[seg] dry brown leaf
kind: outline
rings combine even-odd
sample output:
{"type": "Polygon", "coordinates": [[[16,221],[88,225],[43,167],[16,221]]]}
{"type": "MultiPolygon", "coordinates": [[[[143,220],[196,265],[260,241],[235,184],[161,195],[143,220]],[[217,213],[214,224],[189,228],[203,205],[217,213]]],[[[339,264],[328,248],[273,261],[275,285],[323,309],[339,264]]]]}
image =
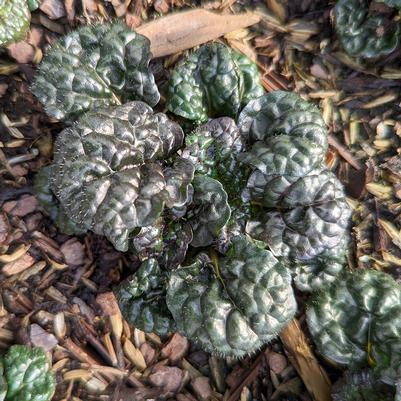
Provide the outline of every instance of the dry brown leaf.
{"type": "Polygon", "coordinates": [[[331,401],[331,383],[326,373],[317,360],[307,342],[306,338],[299,325],[296,319],[293,319],[280,335],[280,337],[285,347],[289,353],[289,358],[301,377],[305,385],[309,392],[316,401],[331,401]]]}
{"type": "Polygon", "coordinates": [[[260,17],[252,13],[247,13],[234,15],[230,14],[221,15],[202,9],[194,9],[194,10],[179,12],[163,17],[142,25],[136,29],[137,32],[149,38],[151,42],[151,51],[154,57],[160,57],[176,53],[196,46],[218,38],[232,31],[254,25],[260,21],[260,17]]]}

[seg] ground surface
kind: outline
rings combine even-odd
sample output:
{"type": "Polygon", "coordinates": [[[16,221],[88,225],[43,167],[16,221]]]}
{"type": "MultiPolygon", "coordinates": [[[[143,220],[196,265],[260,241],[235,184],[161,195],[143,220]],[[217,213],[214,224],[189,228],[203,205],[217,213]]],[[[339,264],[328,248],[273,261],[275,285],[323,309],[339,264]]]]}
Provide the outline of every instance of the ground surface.
{"type": "MultiPolygon", "coordinates": [[[[353,210],[353,248],[348,261],[353,268],[374,268],[387,271],[400,280],[401,252],[400,216],[401,200],[399,148],[401,131],[400,108],[401,71],[399,67],[400,51],[371,64],[362,64],[348,58],[340,48],[331,24],[332,3],[326,1],[308,0],[267,0],[263,3],[224,0],[207,3],[178,0],[109,1],[93,0],[44,0],[41,9],[33,14],[30,32],[26,40],[0,52],[0,267],[0,349],[5,349],[15,342],[42,346],[51,352],[58,388],[54,400],[114,400],[175,399],[181,401],[210,400],[312,400],[304,384],[309,372],[297,373],[297,355],[287,353],[279,339],[256,354],[240,361],[222,360],[202,352],[178,334],[165,338],[147,334],[127,325],[121,318],[110,291],[114,284],[135,270],[135,266],[126,255],[116,252],[107,241],[92,234],[80,237],[69,237],[59,233],[41,208],[32,192],[32,178],[39,168],[51,161],[53,140],[62,127],[60,123],[50,120],[29,90],[36,68],[49,44],[61,34],[79,25],[119,17],[135,28],[144,21],[189,7],[202,7],[221,13],[236,13],[248,8],[259,13],[262,21],[250,28],[233,31],[223,39],[232,47],[258,60],[266,90],[283,89],[294,90],[320,105],[330,132],[330,149],[326,160],[344,184],[353,210]]],[[[152,61],[152,67],[160,85],[167,81],[168,69],[181,54],[176,54],[152,61]]],[[[306,337],[306,352],[313,348],[304,324],[303,306],[306,296],[299,296],[300,311],[297,318],[306,337]]],[[[341,373],[319,361],[319,366],[327,371],[331,380],[335,381],[341,373]]],[[[190,22],[183,21],[183,30],[191,28],[190,22]]]]}

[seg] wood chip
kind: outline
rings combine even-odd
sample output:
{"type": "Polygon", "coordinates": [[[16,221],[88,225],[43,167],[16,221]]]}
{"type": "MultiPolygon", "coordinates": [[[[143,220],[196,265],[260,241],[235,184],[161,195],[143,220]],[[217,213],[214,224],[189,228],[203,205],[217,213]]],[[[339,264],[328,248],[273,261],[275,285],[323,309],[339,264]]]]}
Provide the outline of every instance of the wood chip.
{"type": "Polygon", "coordinates": [[[316,401],[331,401],[331,383],[324,369],[319,363],[314,355],[307,342],[306,338],[299,325],[296,319],[293,319],[285,329],[281,332],[280,337],[285,347],[289,353],[291,362],[301,377],[305,385],[309,392],[316,401]]]}
{"type": "Polygon", "coordinates": [[[141,371],[145,370],[147,366],[144,357],[140,351],[139,351],[129,339],[125,339],[123,346],[124,353],[128,360],[141,371]]]}
{"type": "Polygon", "coordinates": [[[139,26],[135,31],[149,38],[151,42],[151,51],[154,57],[159,57],[177,53],[216,39],[232,31],[259,23],[260,19],[258,15],[251,13],[233,15],[228,14],[220,15],[204,9],[192,9],[194,10],[180,12],[169,15],[139,26]]]}
{"type": "Polygon", "coordinates": [[[8,263],[3,266],[1,270],[2,273],[7,276],[12,276],[16,274],[20,273],[32,266],[35,262],[35,259],[28,253],[26,253],[18,259],[14,261],[8,263]]]}

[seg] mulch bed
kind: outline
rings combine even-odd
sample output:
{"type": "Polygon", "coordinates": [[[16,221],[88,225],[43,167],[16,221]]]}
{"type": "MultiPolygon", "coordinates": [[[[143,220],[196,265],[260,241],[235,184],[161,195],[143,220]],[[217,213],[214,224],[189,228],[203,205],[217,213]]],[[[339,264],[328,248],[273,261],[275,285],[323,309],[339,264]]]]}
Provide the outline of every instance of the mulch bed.
{"type": "MultiPolygon", "coordinates": [[[[118,252],[104,239],[93,234],[73,238],[59,233],[33,195],[32,178],[39,169],[51,161],[53,140],[63,125],[49,118],[29,90],[36,68],[48,46],[60,35],[79,25],[119,17],[134,28],[156,17],[190,7],[201,7],[221,13],[236,13],[246,9],[257,10],[262,19],[258,24],[229,33],[221,40],[257,60],[265,90],[283,89],[294,90],[320,106],[329,129],[329,149],[327,163],[345,185],[353,211],[353,248],[348,261],[352,267],[385,270],[401,280],[401,173],[399,156],[401,128],[399,51],[373,64],[362,64],[350,59],[341,49],[331,25],[332,2],[311,0],[221,1],[206,2],[177,0],[110,1],[90,0],[44,0],[40,10],[33,12],[31,30],[26,40],[0,51],[0,348],[5,351],[13,342],[41,346],[51,353],[58,386],[53,400],[122,400],[169,399],[181,401],[223,400],[227,401],[276,400],[313,400],[304,378],[313,372],[300,369],[298,360],[309,354],[313,346],[304,323],[303,307],[307,296],[298,293],[299,311],[297,319],[304,336],[304,347],[294,351],[282,336],[256,353],[241,360],[221,359],[203,352],[177,333],[165,338],[143,332],[129,325],[122,319],[111,290],[121,279],[136,271],[137,263],[128,256],[118,252]]],[[[178,53],[151,61],[159,85],[166,82],[169,67],[182,55],[178,53]]],[[[342,373],[319,360],[319,369],[326,370],[331,381],[335,381],[342,373]]]]}

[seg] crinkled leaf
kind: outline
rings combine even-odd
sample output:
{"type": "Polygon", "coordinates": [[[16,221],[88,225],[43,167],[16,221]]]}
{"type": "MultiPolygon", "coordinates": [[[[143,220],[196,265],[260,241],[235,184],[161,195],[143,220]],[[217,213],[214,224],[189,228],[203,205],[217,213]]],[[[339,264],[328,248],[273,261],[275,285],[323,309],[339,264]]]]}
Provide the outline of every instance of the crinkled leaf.
{"type": "Polygon", "coordinates": [[[308,260],[298,260],[295,262],[294,277],[294,282],[298,289],[302,291],[312,292],[326,288],[331,283],[335,281],[343,270],[345,266],[347,252],[346,245],[349,241],[348,235],[345,235],[337,246],[333,248],[327,249],[318,255],[308,260]]]}
{"type": "Polygon", "coordinates": [[[139,258],[143,260],[151,257],[157,259],[161,267],[168,269],[174,268],[184,261],[188,247],[192,240],[193,236],[192,230],[189,224],[184,224],[180,221],[173,221],[167,222],[160,218],[157,222],[150,226],[144,227],[134,236],[132,250],[139,258]]]}
{"type": "Polygon", "coordinates": [[[148,39],[136,33],[120,21],[108,24],[88,25],[71,32],[57,41],[50,49],[44,58],[36,75],[32,90],[45,107],[48,114],[60,120],[73,121],[84,112],[95,108],[124,103],[134,100],[142,100],[152,106],[157,104],[160,96],[153,75],[149,69],[149,62],[151,58],[148,39]]]}
{"type": "Polygon", "coordinates": [[[39,172],[35,175],[34,188],[36,196],[41,206],[43,207],[50,217],[55,223],[61,232],[68,235],[80,235],[86,232],[85,228],[80,228],[77,224],[68,217],[50,188],[51,166],[46,166],[41,168],[39,172]]]}
{"type": "Polygon", "coordinates": [[[347,371],[342,378],[333,385],[332,394],[333,401],[394,401],[394,390],[392,387],[377,381],[373,376],[371,371],[369,369],[356,372],[347,371]]]}
{"type": "Polygon", "coordinates": [[[252,212],[252,206],[248,203],[242,203],[238,205],[230,205],[231,209],[231,215],[229,220],[225,226],[221,230],[217,239],[215,243],[215,247],[223,254],[225,254],[230,246],[232,241],[236,236],[245,234],[247,221],[251,218],[252,212]]]}
{"type": "Polygon", "coordinates": [[[29,27],[30,21],[30,12],[26,0],[0,0],[0,48],[14,42],[23,39],[29,27]]]}
{"type": "Polygon", "coordinates": [[[208,175],[216,179],[222,183],[226,191],[238,194],[238,188],[244,185],[244,167],[238,158],[239,154],[245,150],[245,142],[233,120],[227,117],[223,117],[212,120],[198,128],[185,138],[185,147],[182,152],[182,157],[187,158],[195,165],[197,173],[208,175]]]}
{"type": "Polygon", "coordinates": [[[288,256],[305,260],[313,258],[328,249],[333,249],[339,245],[349,225],[350,210],[346,202],[341,184],[331,172],[325,171],[319,173],[313,172],[311,176],[302,177],[296,181],[292,185],[288,185],[282,193],[274,191],[278,186],[265,186],[265,192],[273,189],[273,194],[269,194],[269,199],[275,198],[276,203],[281,208],[275,211],[263,212],[261,216],[248,222],[247,231],[252,237],[266,242],[276,256],[288,256]]]}
{"type": "MultiPolygon", "coordinates": [[[[173,191],[167,189],[168,184],[161,164],[156,162],[160,159],[163,161],[182,145],[183,133],[178,125],[168,120],[164,113],[153,114],[152,108],[141,102],[132,102],[124,105],[89,112],[84,115],[70,128],[65,129],[58,137],[55,146],[55,156],[52,168],[52,178],[51,187],[69,217],[80,226],[106,236],[118,250],[127,251],[130,233],[136,228],[150,225],[161,215],[165,203],[173,204],[173,191]]],[[[184,173],[182,181],[189,190],[188,178],[184,173]]],[[[184,197],[182,187],[179,196],[184,197]]]]}
{"type": "Polygon", "coordinates": [[[194,177],[195,167],[192,162],[183,158],[177,158],[172,167],[169,167],[164,170],[164,174],[166,181],[166,190],[168,194],[166,201],[167,206],[171,208],[175,207],[178,208],[185,206],[192,200],[193,190],[191,183],[194,177]]]}
{"type": "Polygon", "coordinates": [[[252,148],[241,156],[242,161],[250,166],[251,172],[247,179],[246,187],[242,192],[242,200],[263,208],[247,222],[246,232],[254,238],[266,242],[274,255],[285,257],[291,266],[296,266],[296,282],[302,290],[314,290],[331,280],[341,271],[344,261],[344,238],[349,224],[350,210],[346,202],[343,187],[336,177],[325,168],[325,158],[327,147],[327,132],[324,121],[318,109],[295,94],[281,91],[276,91],[251,101],[243,110],[239,117],[239,125],[242,135],[252,143],[252,148]]]}
{"type": "Polygon", "coordinates": [[[4,367],[5,375],[8,387],[6,401],[50,401],[53,396],[55,389],[55,380],[50,368],[50,364],[44,351],[40,348],[32,348],[22,345],[12,345],[9,349],[4,357],[4,367]]]}
{"type": "Polygon", "coordinates": [[[124,281],[114,290],[122,313],[125,319],[131,324],[146,332],[152,332],[163,335],[175,330],[175,324],[165,302],[166,284],[166,276],[160,269],[158,262],[154,259],[147,259],[140,267],[133,277],[124,281]]]}
{"type": "Polygon", "coordinates": [[[304,100],[298,95],[294,93],[283,91],[274,91],[249,102],[239,115],[238,124],[242,135],[247,138],[252,142],[257,141],[264,141],[268,144],[271,137],[282,134],[292,137],[304,138],[312,143],[310,146],[321,147],[323,155],[327,148],[327,129],[321,114],[318,108],[312,104],[304,100]]]}
{"type": "Polygon", "coordinates": [[[192,228],[193,232],[193,238],[191,245],[195,247],[201,247],[210,245],[230,218],[231,212],[227,199],[227,194],[220,182],[210,177],[200,175],[195,177],[193,181],[194,193],[192,208],[188,211],[187,215],[188,221],[192,228]]]}
{"type": "Polygon", "coordinates": [[[386,383],[394,384],[399,376],[399,368],[401,364],[401,287],[387,274],[372,270],[349,273],[313,298],[309,305],[307,312],[307,320],[309,329],[320,353],[325,357],[335,363],[355,369],[371,366],[376,376],[386,383]]]}
{"type": "Polygon", "coordinates": [[[174,270],[170,277],[167,290],[167,304],[176,322],[178,330],[206,350],[219,355],[239,357],[256,350],[276,336],[294,315],[297,307],[291,286],[289,273],[273,256],[269,251],[259,248],[243,236],[234,239],[231,247],[225,256],[213,258],[213,263],[206,254],[199,255],[193,264],[174,270]]]}
{"type": "Polygon", "coordinates": [[[351,56],[367,58],[373,58],[387,55],[395,50],[399,46],[400,26],[398,22],[391,22],[386,18],[375,11],[374,13],[369,13],[369,5],[367,0],[337,0],[334,10],[336,31],[339,39],[346,52],[351,56]]]}
{"type": "Polygon", "coordinates": [[[185,118],[202,122],[207,121],[208,117],[226,116],[235,118],[243,105],[253,98],[257,98],[263,94],[263,89],[259,81],[259,76],[256,66],[244,56],[238,55],[223,44],[217,43],[202,46],[177,65],[171,75],[167,91],[167,107],[173,113],[185,118]]]}

